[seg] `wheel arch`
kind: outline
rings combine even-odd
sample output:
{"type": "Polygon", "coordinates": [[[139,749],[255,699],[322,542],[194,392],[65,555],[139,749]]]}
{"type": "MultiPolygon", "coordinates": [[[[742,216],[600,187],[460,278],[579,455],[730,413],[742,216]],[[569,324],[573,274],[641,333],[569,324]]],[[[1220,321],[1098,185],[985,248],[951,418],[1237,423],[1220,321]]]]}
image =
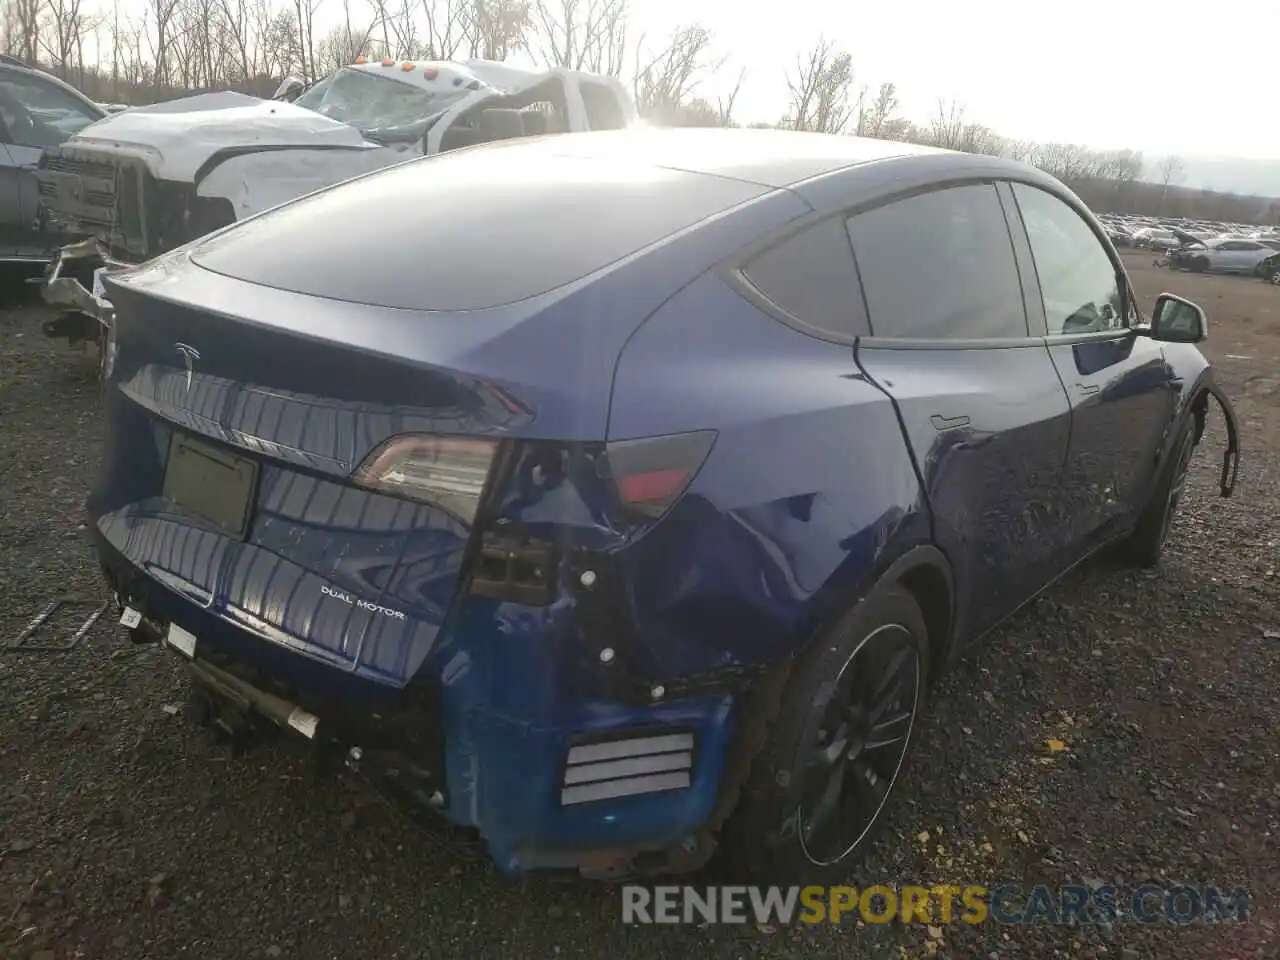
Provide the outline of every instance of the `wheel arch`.
{"type": "Polygon", "coordinates": [[[922,545],[911,549],[891,565],[877,582],[873,590],[884,584],[896,585],[908,593],[920,608],[927,628],[931,662],[929,676],[936,679],[951,662],[958,650],[954,640],[956,606],[955,585],[950,563],[941,550],[932,545],[922,545]]]}

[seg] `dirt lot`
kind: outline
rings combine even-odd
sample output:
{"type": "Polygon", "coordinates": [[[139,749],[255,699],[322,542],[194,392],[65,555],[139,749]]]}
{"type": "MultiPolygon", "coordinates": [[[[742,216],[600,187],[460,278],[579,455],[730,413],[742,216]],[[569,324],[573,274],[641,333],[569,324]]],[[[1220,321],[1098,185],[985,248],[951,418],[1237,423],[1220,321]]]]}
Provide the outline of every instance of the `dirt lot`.
{"type": "MultiPolygon", "coordinates": [[[[1089,882],[1248,885],[1256,897],[1253,921],[1224,928],[946,927],[934,944],[924,927],[850,927],[846,929],[622,928],[618,891],[585,883],[503,879],[436,836],[414,831],[344,781],[315,786],[298,757],[280,746],[235,760],[166,708],[184,698],[178,666],[157,650],[130,648],[106,625],[69,654],[0,655],[0,957],[40,958],[467,957],[942,957],[1275,958],[1280,947],[1280,508],[1280,290],[1251,280],[1169,274],[1131,256],[1134,283],[1149,305],[1162,288],[1204,304],[1213,322],[1210,352],[1245,424],[1245,457],[1236,499],[1214,496],[1222,431],[1212,424],[1161,573],[1136,574],[1093,563],[1023,612],[946,681],[932,710],[908,796],[875,856],[854,881],[901,883],[1089,882]],[[1050,736],[1066,743],[1065,751],[1046,757],[1050,736]]],[[[80,505],[96,465],[101,435],[92,362],[41,336],[37,307],[0,312],[0,583],[0,638],[11,639],[56,592],[102,593],[84,537],[80,505]]]]}

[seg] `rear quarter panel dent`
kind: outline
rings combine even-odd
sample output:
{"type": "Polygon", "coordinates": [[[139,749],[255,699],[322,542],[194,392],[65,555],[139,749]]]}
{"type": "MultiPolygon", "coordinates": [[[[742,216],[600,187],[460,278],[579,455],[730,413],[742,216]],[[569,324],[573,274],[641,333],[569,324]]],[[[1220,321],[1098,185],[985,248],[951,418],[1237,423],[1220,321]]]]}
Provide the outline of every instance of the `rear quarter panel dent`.
{"type": "Polygon", "coordinates": [[[916,476],[890,401],[858,372],[850,347],[810,338],[763,314],[714,274],[705,274],[669,302],[641,328],[623,353],[615,379],[609,437],[624,438],[714,428],[719,434],[710,457],[673,513],[625,551],[639,633],[651,656],[672,676],[723,664],[764,662],[794,652],[807,636],[864,591],[900,554],[929,539],[916,476]]]}

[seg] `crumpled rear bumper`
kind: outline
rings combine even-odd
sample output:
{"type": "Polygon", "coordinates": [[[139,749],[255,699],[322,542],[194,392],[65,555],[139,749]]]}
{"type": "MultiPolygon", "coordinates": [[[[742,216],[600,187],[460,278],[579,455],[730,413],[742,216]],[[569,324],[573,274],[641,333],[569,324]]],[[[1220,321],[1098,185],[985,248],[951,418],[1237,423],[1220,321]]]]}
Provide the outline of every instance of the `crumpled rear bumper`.
{"type": "Polygon", "coordinates": [[[741,716],[739,697],[726,693],[696,696],[658,705],[583,703],[573,716],[533,716],[495,699],[498,665],[484,662],[486,649],[508,648],[502,659],[518,658],[513,649],[538,650],[537,626],[490,636],[480,616],[451,639],[452,655],[437,665],[430,662],[404,690],[359,679],[252,634],[173,591],[122,555],[91,522],[91,537],[109,583],[120,601],[139,611],[159,639],[173,623],[199,640],[195,659],[189,662],[196,684],[246,706],[318,745],[332,741],[341,757],[358,760],[360,776],[385,784],[385,769],[414,773],[413,792],[446,821],[478,831],[499,870],[512,875],[533,870],[571,870],[599,878],[626,876],[653,866],[656,873],[697,869],[715,848],[703,832],[721,804],[727,765],[741,716]],[[259,671],[264,680],[248,685],[228,679],[229,671],[244,667],[259,671]]]}
{"type": "Polygon", "coordinates": [[[52,306],[82,314],[95,320],[104,327],[110,327],[114,316],[114,307],[104,296],[86,287],[72,272],[80,267],[102,267],[108,270],[124,268],[131,265],[113,259],[103,244],[94,237],[62,248],[47,269],[41,292],[42,298],[52,306]]]}

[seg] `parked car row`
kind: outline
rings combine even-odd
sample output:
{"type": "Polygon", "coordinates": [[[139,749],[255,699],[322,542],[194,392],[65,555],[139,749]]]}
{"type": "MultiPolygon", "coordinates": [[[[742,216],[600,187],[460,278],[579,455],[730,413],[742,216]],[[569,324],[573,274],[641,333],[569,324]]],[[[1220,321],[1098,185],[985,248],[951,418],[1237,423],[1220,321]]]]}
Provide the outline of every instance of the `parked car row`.
{"type": "Polygon", "coordinates": [[[1280,250],[1280,228],[1181,218],[1160,218],[1138,215],[1125,215],[1102,212],[1097,214],[1100,221],[1116,245],[1161,250],[1179,246],[1178,232],[1185,233],[1202,241],[1226,236],[1264,241],[1277,244],[1280,250]]]}
{"type": "Polygon", "coordinates": [[[1280,286],[1280,228],[1186,220],[1156,220],[1152,218],[1099,214],[1099,221],[1115,246],[1148,249],[1167,255],[1159,263],[1175,269],[1252,276],[1280,286]]]}

